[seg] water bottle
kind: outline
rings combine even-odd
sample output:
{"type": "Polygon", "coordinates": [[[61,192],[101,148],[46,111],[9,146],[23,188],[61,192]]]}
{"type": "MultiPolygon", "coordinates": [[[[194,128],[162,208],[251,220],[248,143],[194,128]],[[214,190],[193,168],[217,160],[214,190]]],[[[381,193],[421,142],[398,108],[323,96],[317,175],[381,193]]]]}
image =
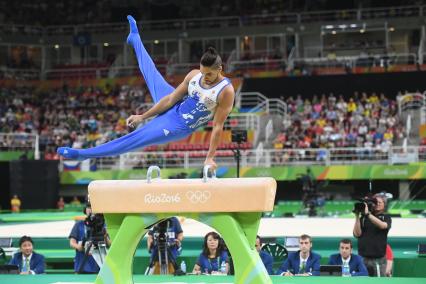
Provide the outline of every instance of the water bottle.
{"type": "Polygon", "coordinates": [[[350,272],[350,268],[348,262],[345,262],[342,266],[342,276],[345,277],[349,277],[351,276],[350,272]]]}
{"type": "Polygon", "coordinates": [[[182,260],[180,267],[182,272],[185,273],[186,273],[186,263],[183,261],[182,260]]]}
{"type": "Polygon", "coordinates": [[[220,272],[223,274],[227,274],[226,268],[226,264],[225,261],[222,261],[220,268],[220,272]]]}

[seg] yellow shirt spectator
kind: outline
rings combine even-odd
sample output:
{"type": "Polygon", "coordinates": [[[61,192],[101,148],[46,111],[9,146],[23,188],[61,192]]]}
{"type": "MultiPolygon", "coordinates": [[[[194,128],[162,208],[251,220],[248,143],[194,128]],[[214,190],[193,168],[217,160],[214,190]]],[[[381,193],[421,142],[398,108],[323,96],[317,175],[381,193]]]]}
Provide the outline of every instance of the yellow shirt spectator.
{"type": "Polygon", "coordinates": [[[357,107],[354,101],[352,99],[347,105],[347,112],[355,112],[357,109],[357,107]]]}
{"type": "Polygon", "coordinates": [[[319,118],[316,122],[317,125],[321,127],[324,127],[326,124],[327,123],[325,119],[323,118],[319,118]]]}
{"type": "Polygon", "coordinates": [[[12,199],[11,200],[11,211],[16,213],[20,212],[21,202],[17,195],[14,195],[12,199]]]}

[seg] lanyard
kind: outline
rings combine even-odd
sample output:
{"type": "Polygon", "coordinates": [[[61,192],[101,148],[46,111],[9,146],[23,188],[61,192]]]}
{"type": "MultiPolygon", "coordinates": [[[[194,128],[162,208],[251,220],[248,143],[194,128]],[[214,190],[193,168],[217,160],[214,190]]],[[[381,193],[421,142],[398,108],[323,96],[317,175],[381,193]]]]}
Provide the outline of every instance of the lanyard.
{"type": "MultiPolygon", "coordinates": [[[[220,257],[216,257],[217,269],[218,272],[220,269],[220,257]]],[[[214,270],[213,269],[212,262],[210,258],[208,258],[209,266],[209,270],[210,272],[214,270]]]]}

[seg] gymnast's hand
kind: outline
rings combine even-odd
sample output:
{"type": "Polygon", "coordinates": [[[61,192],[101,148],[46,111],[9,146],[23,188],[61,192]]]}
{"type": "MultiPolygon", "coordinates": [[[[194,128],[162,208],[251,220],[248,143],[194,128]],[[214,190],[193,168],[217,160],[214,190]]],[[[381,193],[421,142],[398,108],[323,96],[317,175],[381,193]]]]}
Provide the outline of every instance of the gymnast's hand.
{"type": "Polygon", "coordinates": [[[210,165],[212,170],[216,170],[217,166],[218,165],[214,162],[213,158],[206,158],[206,159],[204,163],[205,166],[210,165]]]}
{"type": "Polygon", "coordinates": [[[131,115],[126,121],[127,126],[131,128],[136,128],[143,120],[143,119],[142,115],[131,115]]]}

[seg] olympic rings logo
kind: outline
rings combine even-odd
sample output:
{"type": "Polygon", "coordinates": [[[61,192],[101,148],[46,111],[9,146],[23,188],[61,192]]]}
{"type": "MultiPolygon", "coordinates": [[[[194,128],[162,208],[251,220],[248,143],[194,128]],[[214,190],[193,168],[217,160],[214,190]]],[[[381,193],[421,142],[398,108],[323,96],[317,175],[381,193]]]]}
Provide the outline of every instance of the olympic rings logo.
{"type": "Polygon", "coordinates": [[[211,192],[207,191],[198,191],[192,192],[194,191],[188,191],[186,194],[187,199],[192,203],[194,204],[201,203],[205,203],[209,200],[211,196],[211,192]]]}

